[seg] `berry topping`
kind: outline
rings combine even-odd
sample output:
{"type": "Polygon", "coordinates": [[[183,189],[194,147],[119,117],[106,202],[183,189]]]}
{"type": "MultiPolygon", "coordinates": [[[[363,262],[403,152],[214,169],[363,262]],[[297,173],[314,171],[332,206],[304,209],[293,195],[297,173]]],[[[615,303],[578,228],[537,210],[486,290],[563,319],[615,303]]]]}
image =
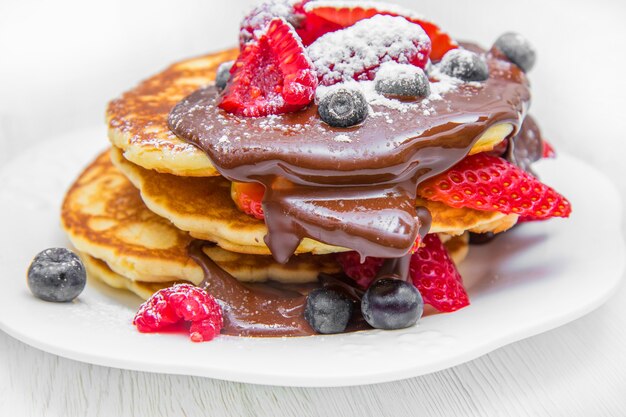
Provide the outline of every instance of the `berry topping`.
{"type": "Polygon", "coordinates": [[[70,250],[63,248],[51,248],[43,251],[36,255],[28,270],[27,277],[27,281],[29,288],[34,295],[42,300],[56,302],[69,302],[76,298],[83,290],[86,284],[86,273],[84,265],[78,256],[70,250]]]}
{"type": "Polygon", "coordinates": [[[328,288],[319,288],[308,294],[306,304],[304,316],[307,321],[316,332],[324,334],[331,334],[344,332],[352,314],[353,310],[353,302],[338,292],[328,288]]]}
{"type": "Polygon", "coordinates": [[[463,285],[461,277],[455,265],[437,234],[427,234],[423,240],[423,245],[417,253],[412,256],[409,273],[413,282],[424,298],[424,302],[443,312],[452,312],[469,305],[469,299],[463,285]]]}
{"type": "Polygon", "coordinates": [[[178,284],[158,291],[142,304],[134,318],[133,323],[139,331],[144,333],[157,332],[169,328],[182,321],[191,323],[189,331],[191,340],[195,342],[210,341],[220,333],[223,323],[221,307],[213,297],[201,288],[188,284],[178,284]]]}
{"type": "Polygon", "coordinates": [[[511,62],[519,67],[522,71],[527,72],[531,70],[535,64],[536,56],[535,50],[526,38],[516,33],[509,32],[502,35],[498,38],[494,44],[494,49],[498,50],[511,62]]]}
{"type": "Polygon", "coordinates": [[[364,121],[368,114],[368,103],[363,93],[359,89],[341,87],[332,89],[323,96],[318,105],[318,111],[321,119],[331,126],[344,128],[356,125],[364,121]]]}
{"type": "Polygon", "coordinates": [[[256,31],[254,39],[245,45],[231,71],[231,77],[225,89],[219,106],[228,112],[247,117],[258,117],[295,111],[303,108],[312,101],[317,85],[317,77],[300,41],[292,26],[280,17],[272,20],[265,26],[265,30],[256,31]]]}
{"type": "Polygon", "coordinates": [[[360,255],[355,251],[336,253],[336,259],[341,266],[345,274],[356,282],[361,288],[367,288],[370,284],[384,263],[384,259],[375,257],[366,257],[364,262],[361,263],[360,255]]]}
{"type": "Polygon", "coordinates": [[[253,40],[258,31],[262,31],[270,21],[276,18],[281,18],[290,24],[295,28],[299,28],[304,18],[303,12],[298,13],[290,0],[270,0],[262,3],[253,9],[242,21],[240,31],[240,44],[243,50],[245,45],[253,40]]]}
{"type": "Polygon", "coordinates": [[[371,326],[375,328],[388,330],[405,328],[414,325],[422,315],[423,311],[423,301],[419,291],[411,283],[395,279],[384,278],[376,281],[370,286],[363,296],[361,303],[361,310],[364,318],[371,326]]]}
{"type": "Polygon", "coordinates": [[[530,216],[537,219],[546,219],[552,217],[568,217],[571,211],[571,207],[569,201],[552,189],[521,169],[501,158],[483,153],[479,153],[465,158],[449,170],[422,183],[418,188],[418,193],[423,197],[430,200],[439,201],[453,207],[466,207],[478,210],[495,211],[507,214],[515,213],[525,217],[530,216]]]}
{"type": "MultiPolygon", "coordinates": [[[[313,28],[317,28],[320,35],[324,33],[351,26],[361,20],[368,19],[376,15],[399,16],[406,18],[410,22],[420,25],[431,40],[432,49],[430,53],[431,60],[436,61],[440,60],[446,52],[457,47],[456,43],[445,33],[441,31],[439,27],[408,10],[386,3],[369,1],[365,3],[355,3],[349,6],[344,2],[312,1],[306,3],[303,7],[306,17],[307,32],[311,33],[313,28]]],[[[305,45],[309,43],[303,38],[305,45]]]]}
{"type": "Polygon", "coordinates": [[[544,144],[540,130],[533,117],[527,116],[524,121],[520,130],[510,141],[507,151],[506,158],[509,162],[534,175],[531,166],[534,162],[542,158],[544,144]]]}
{"type": "Polygon", "coordinates": [[[228,61],[221,64],[218,68],[216,73],[215,84],[216,87],[220,92],[224,90],[230,78],[230,73],[232,66],[233,68],[234,61],[228,61]]]}
{"type": "Polygon", "coordinates": [[[380,65],[385,62],[394,61],[405,64],[411,64],[423,68],[426,64],[430,50],[430,39],[419,25],[412,23],[401,17],[397,17],[377,15],[369,19],[360,21],[352,26],[322,36],[309,46],[307,50],[317,72],[321,85],[331,85],[342,81],[357,80],[372,80],[380,65]]]}
{"type": "Polygon", "coordinates": [[[430,87],[428,78],[425,73],[421,68],[405,64],[400,64],[393,62],[387,62],[380,66],[375,78],[375,88],[378,93],[388,96],[395,97],[427,97],[430,93],[430,87]]]}
{"type": "Polygon", "coordinates": [[[265,190],[263,185],[257,183],[253,183],[231,182],[231,197],[239,209],[245,213],[254,217],[260,220],[264,220],[264,214],[262,204],[263,197],[265,190]]]}
{"type": "Polygon", "coordinates": [[[489,73],[486,62],[476,53],[462,49],[454,49],[445,54],[441,61],[440,69],[443,73],[455,78],[465,81],[484,81],[488,79],[489,73]]]}
{"type": "Polygon", "coordinates": [[[556,152],[553,146],[548,142],[544,140],[543,141],[543,149],[542,158],[552,158],[556,157],[556,152]]]}

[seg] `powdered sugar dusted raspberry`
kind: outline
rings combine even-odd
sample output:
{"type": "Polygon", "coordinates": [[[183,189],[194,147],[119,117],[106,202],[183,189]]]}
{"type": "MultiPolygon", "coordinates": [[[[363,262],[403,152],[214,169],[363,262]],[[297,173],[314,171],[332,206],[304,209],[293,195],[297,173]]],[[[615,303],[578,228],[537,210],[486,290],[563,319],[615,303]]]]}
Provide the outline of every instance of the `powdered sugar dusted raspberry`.
{"type": "Polygon", "coordinates": [[[271,20],[275,18],[282,18],[296,28],[299,26],[300,21],[304,16],[296,14],[293,5],[295,1],[289,0],[270,0],[262,3],[253,9],[243,20],[241,24],[240,37],[240,42],[242,45],[250,41],[256,36],[258,37],[261,33],[255,33],[260,30],[262,31],[271,20]]]}
{"type": "Polygon", "coordinates": [[[222,313],[221,308],[215,299],[203,289],[189,284],[177,284],[173,286],[157,291],[144,303],[140,307],[134,319],[133,323],[140,332],[157,332],[167,328],[181,321],[191,322],[190,335],[193,342],[209,341],[219,334],[223,325],[222,313]]]}
{"type": "Polygon", "coordinates": [[[427,61],[430,50],[430,40],[424,31],[419,25],[409,22],[405,18],[382,15],[377,15],[371,18],[360,21],[348,28],[327,34],[319,38],[306,49],[313,63],[321,83],[325,85],[331,85],[339,82],[353,79],[362,80],[372,79],[380,64],[388,61],[392,61],[424,67],[427,61]]]}

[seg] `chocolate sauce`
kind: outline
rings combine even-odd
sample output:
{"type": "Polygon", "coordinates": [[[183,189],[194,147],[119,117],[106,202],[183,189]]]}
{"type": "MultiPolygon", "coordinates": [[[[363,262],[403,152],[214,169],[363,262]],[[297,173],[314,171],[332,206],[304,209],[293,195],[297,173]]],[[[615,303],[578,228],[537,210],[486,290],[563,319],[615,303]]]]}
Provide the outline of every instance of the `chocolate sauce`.
{"type": "MultiPolygon", "coordinates": [[[[170,114],[169,124],[174,134],[205,151],[216,169],[230,181],[262,183],[266,189],[263,205],[268,231],[266,242],[276,260],[285,263],[305,236],[325,243],[352,248],[364,256],[401,258],[409,252],[417,236],[427,233],[430,222],[425,210],[415,208],[416,189],[420,182],[446,170],[465,157],[477,139],[489,128],[500,123],[510,123],[519,128],[530,99],[527,78],[517,67],[493,56],[486,55],[491,77],[486,82],[459,84],[457,88],[441,93],[441,100],[430,100],[425,111],[419,101],[419,111],[404,111],[400,108],[373,105],[369,116],[361,125],[349,128],[332,128],[320,120],[315,104],[298,112],[259,118],[245,118],[226,113],[218,107],[219,97],[214,86],[198,90],[176,105],[170,114]]],[[[466,48],[476,50],[476,46],[467,44],[466,48]]]]}
{"type": "Polygon", "coordinates": [[[507,159],[512,163],[524,170],[536,176],[530,165],[543,157],[544,142],[539,127],[532,116],[527,116],[524,121],[518,134],[511,138],[507,151],[507,159]]]}
{"type": "Polygon", "coordinates": [[[223,334],[245,336],[297,336],[312,335],[316,333],[304,318],[304,310],[306,303],[306,296],[296,292],[265,285],[248,286],[240,282],[213,262],[201,249],[208,242],[194,241],[188,246],[188,251],[191,258],[200,265],[204,273],[204,279],[199,286],[205,289],[219,301],[222,308],[224,321],[223,334]]]}

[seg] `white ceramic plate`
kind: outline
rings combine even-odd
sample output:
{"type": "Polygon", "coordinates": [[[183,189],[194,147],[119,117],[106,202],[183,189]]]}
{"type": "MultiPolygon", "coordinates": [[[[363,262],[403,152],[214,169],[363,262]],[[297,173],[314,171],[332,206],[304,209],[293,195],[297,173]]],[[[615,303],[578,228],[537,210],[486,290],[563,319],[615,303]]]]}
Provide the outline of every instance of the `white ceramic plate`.
{"type": "Polygon", "coordinates": [[[59,208],[64,192],[81,169],[106,145],[103,128],[55,139],[27,152],[4,167],[0,175],[0,328],[16,338],[43,350],[77,360],[107,366],[154,372],[195,375],[235,381],[273,385],[308,386],[360,385],[402,379],[436,371],[468,361],[504,345],[551,329],[584,315],[604,302],[616,288],[624,269],[624,242],[619,233],[622,214],[617,192],[605,177],[581,161],[562,155],[555,160],[543,161],[536,167],[542,178],[569,198],[574,206],[571,219],[523,225],[484,247],[473,247],[461,270],[469,289],[472,305],[458,312],[425,317],[415,328],[398,331],[369,331],[344,335],[273,339],[221,337],[210,343],[193,344],[183,335],[139,334],[130,323],[140,300],[134,296],[91,282],[77,301],[71,304],[57,304],[40,301],[30,294],[25,283],[25,272],[33,256],[45,247],[69,245],[59,226],[59,208]]]}

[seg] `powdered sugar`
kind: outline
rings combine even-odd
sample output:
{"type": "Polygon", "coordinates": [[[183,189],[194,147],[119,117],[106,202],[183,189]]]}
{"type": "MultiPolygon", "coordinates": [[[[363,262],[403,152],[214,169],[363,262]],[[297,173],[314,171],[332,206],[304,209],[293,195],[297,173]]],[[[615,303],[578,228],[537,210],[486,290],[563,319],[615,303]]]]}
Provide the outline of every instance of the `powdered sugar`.
{"type": "Polygon", "coordinates": [[[373,74],[381,63],[392,61],[408,64],[418,64],[425,65],[430,47],[430,40],[424,31],[420,26],[410,22],[404,18],[382,15],[377,15],[369,19],[361,20],[352,26],[345,29],[329,33],[319,38],[306,49],[313,63],[322,84],[329,85],[339,82],[354,79],[371,79],[373,74]]]}

